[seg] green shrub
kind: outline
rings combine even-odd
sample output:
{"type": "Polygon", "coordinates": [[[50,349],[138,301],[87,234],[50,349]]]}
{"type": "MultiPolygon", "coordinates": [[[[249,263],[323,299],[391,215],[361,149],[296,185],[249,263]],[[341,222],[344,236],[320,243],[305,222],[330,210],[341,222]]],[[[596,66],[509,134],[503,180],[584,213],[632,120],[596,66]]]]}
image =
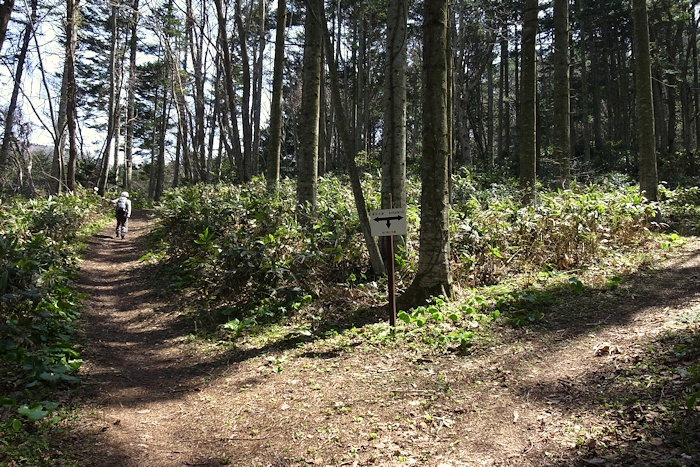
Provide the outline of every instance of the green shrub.
{"type": "Polygon", "coordinates": [[[2,405],[17,407],[21,415],[28,419],[38,413],[22,407],[36,407],[35,397],[41,397],[41,389],[58,383],[75,381],[75,372],[82,364],[72,338],[79,313],[78,295],[72,287],[76,272],[80,243],[75,239],[99,218],[100,200],[91,193],[84,196],[69,195],[44,199],[23,200],[19,198],[3,202],[0,206],[0,379],[8,390],[2,405]]]}

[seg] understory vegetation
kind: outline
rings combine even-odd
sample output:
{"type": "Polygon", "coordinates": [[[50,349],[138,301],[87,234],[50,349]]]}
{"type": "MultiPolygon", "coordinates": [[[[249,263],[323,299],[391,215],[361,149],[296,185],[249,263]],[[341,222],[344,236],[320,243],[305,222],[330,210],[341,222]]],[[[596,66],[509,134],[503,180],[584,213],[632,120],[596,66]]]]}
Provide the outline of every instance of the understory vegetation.
{"type": "MultiPolygon", "coordinates": [[[[551,308],[571,302],[584,309],[599,294],[624,288],[627,277],[645,266],[646,260],[682,244],[686,235],[699,235],[700,193],[697,187],[661,187],[659,204],[646,203],[634,182],[613,177],[559,191],[541,191],[535,208],[518,204],[516,182],[464,175],[453,178],[451,248],[455,298],[436,297],[413,310],[399,310],[397,327],[388,328],[387,277],[372,274],[347,181],[333,176],[320,180],[317,213],[304,212],[310,223],[297,222],[294,183],[285,179],[275,197],[267,194],[264,179],[244,185],[191,186],[169,191],[154,212],[149,252],[140,260],[155,263],[163,273],[153,278],[179,302],[192,337],[243,352],[254,348],[291,349],[308,342],[329,343],[340,347],[358,339],[379,346],[402,346],[416,355],[477,355],[498,339],[498,334],[520,329],[532,334],[547,325],[551,308]],[[660,211],[665,224],[652,222],[660,211]]],[[[61,391],[74,391],[81,362],[78,341],[80,298],[73,284],[83,236],[104,226],[104,204],[90,192],[71,196],[28,201],[14,200],[0,204],[0,381],[3,387],[0,417],[0,463],[11,459],[18,465],[48,465],[45,433],[52,431],[68,411],[55,411],[62,400],[61,391]]],[[[698,425],[683,412],[696,409],[700,392],[700,341],[696,332],[686,330],[665,336],[623,374],[625,381],[639,380],[640,394],[628,394],[625,400],[604,400],[608,420],[618,420],[654,439],[655,424],[635,417],[635,408],[647,403],[644,397],[673,392],[673,404],[666,403],[655,419],[682,443],[697,448],[698,425]],[[668,362],[686,361],[680,372],[668,362]]],[[[397,293],[409,285],[418,260],[419,184],[411,180],[408,187],[408,237],[395,254],[397,293]]],[[[370,209],[379,209],[380,179],[366,174],[363,181],[370,209]]],[[[585,451],[611,433],[579,435],[579,448],[585,451]]],[[[283,358],[272,361],[278,372],[283,370],[283,358]]]]}
{"type": "MultiPolygon", "coordinates": [[[[211,331],[223,339],[235,340],[240,334],[258,333],[265,324],[292,324],[307,328],[334,328],[347,317],[347,311],[379,310],[387,301],[387,277],[372,275],[348,184],[334,176],[320,181],[318,209],[309,225],[300,225],[296,220],[293,182],[284,181],[277,196],[266,195],[264,179],[249,184],[187,187],[169,192],[157,210],[153,250],[146,256],[161,260],[172,289],[195,294],[198,305],[197,320],[205,331],[211,331]],[[324,310],[309,321],[309,310],[324,310]],[[333,316],[334,309],[343,316],[333,316]]],[[[505,318],[517,324],[538,319],[537,307],[530,304],[533,299],[543,300],[547,294],[527,285],[533,277],[577,291],[584,286],[579,277],[588,267],[629,262],[629,254],[653,238],[652,231],[663,232],[663,227],[652,223],[658,208],[666,212],[667,217],[692,219],[693,192],[681,189],[664,191],[668,202],[658,206],[645,202],[634,184],[612,179],[591,185],[576,185],[565,191],[541,192],[536,207],[522,207],[517,200],[517,187],[514,182],[481,180],[467,175],[454,177],[451,243],[452,265],[458,299],[448,303],[442,296],[415,310],[401,310],[399,316],[410,329],[431,319],[442,324],[437,333],[447,349],[453,344],[463,348],[474,325],[474,313],[495,319],[506,309],[516,310],[505,318]]],[[[409,284],[418,260],[419,184],[414,181],[408,185],[408,237],[395,256],[398,293],[409,284]]],[[[365,176],[365,192],[378,194],[370,202],[370,209],[379,209],[379,178],[365,176]]]]}
{"type": "Polygon", "coordinates": [[[59,404],[59,393],[78,383],[77,372],[82,363],[77,343],[80,313],[80,297],[73,285],[85,235],[101,228],[101,203],[96,195],[88,193],[80,194],[29,200],[18,198],[4,201],[0,206],[0,381],[2,388],[0,400],[0,465],[9,457],[20,463],[23,458],[30,463],[20,465],[37,465],[47,442],[43,435],[59,418],[52,415],[59,404]]]}

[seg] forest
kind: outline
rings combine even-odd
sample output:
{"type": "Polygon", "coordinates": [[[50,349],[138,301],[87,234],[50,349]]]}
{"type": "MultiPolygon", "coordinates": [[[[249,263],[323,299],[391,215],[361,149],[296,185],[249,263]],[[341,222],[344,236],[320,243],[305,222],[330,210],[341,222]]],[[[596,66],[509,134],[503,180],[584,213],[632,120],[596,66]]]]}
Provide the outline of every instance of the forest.
{"type": "MultiPolygon", "coordinates": [[[[103,341],[93,335],[96,302],[109,303],[110,292],[89,290],[98,251],[113,270],[126,262],[148,299],[132,299],[141,306],[169,310],[143,321],[150,326],[172,316],[172,330],[183,340],[177,351],[197,359],[214,400],[226,398],[242,409],[221,424],[236,426],[248,415],[248,430],[228,439],[254,443],[246,447],[215,444],[208,459],[172,461],[169,465],[465,465],[471,455],[489,465],[696,465],[700,460],[700,348],[698,296],[700,209],[700,75],[697,3],[668,0],[368,1],[163,0],[158,2],[5,0],[0,5],[0,126],[3,131],[0,154],[0,466],[89,466],[91,456],[106,456],[100,436],[127,419],[96,430],[90,390],[103,341]],[[371,211],[391,208],[405,209],[408,232],[387,244],[371,233],[371,211]],[[134,207],[133,232],[124,241],[111,239],[114,197],[128,190],[134,207]],[[277,389],[243,380],[235,397],[217,385],[236,363],[277,389]],[[539,381],[525,371],[560,351],[591,371],[578,374],[550,361],[539,381]],[[469,424],[511,440],[508,448],[482,448],[471,439],[469,424]],[[492,385],[509,392],[506,416],[484,400],[493,398],[492,385]],[[310,386],[279,407],[276,397],[301,380],[310,386]],[[319,383],[342,368],[347,376],[334,389],[319,383]],[[286,423],[293,440],[260,435],[286,423]],[[393,364],[369,371],[367,362],[384,358],[393,364]],[[333,393],[348,384],[357,396],[333,393]],[[365,382],[388,372],[391,382],[365,382]],[[252,400],[265,415],[253,420],[252,400]],[[407,414],[389,407],[406,402],[407,414]],[[685,257],[684,267],[665,266],[685,257]]],[[[199,428],[213,444],[219,437],[211,415],[199,428]]],[[[144,395],[150,392],[147,374],[129,373],[144,395]]],[[[171,368],[185,387],[191,375],[186,364],[171,368]]],[[[122,371],[148,367],[143,360],[131,360],[122,371]]],[[[108,461],[104,466],[148,465],[142,462],[108,461]]]]}

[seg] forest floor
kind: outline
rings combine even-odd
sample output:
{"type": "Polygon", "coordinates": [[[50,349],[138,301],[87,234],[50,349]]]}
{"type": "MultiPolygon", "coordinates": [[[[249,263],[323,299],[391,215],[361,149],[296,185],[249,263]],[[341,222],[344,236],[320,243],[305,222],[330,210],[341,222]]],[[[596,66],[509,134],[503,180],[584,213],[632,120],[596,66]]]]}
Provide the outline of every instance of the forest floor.
{"type": "Polygon", "coordinates": [[[698,383],[700,303],[700,240],[693,237],[654,266],[632,272],[615,288],[586,290],[574,300],[552,306],[540,325],[525,327],[502,326],[468,355],[427,353],[358,328],[353,335],[301,340],[290,337],[280,344],[231,346],[192,337],[195,331],[157,280],[157,268],[139,259],[147,252],[148,212],[135,211],[126,240],[114,239],[112,225],[93,237],[81,267],[80,288],[86,293],[83,386],[76,402],[79,409],[56,444],[73,465],[103,467],[208,466],[420,466],[667,465],[700,465],[700,410],[681,404],[690,379],[698,383]]]}

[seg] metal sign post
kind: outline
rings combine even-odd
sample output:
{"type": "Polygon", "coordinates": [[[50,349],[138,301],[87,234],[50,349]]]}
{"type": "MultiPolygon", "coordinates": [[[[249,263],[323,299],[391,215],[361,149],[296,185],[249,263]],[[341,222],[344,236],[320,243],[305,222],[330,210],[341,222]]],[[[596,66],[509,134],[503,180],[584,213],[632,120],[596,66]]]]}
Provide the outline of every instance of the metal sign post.
{"type": "Polygon", "coordinates": [[[391,327],[395,327],[396,321],[395,279],[394,277],[395,265],[393,239],[393,235],[407,235],[407,229],[406,212],[405,208],[397,208],[395,209],[376,210],[369,213],[371,230],[373,236],[381,236],[385,237],[386,249],[385,267],[386,267],[388,279],[388,293],[389,323],[391,327]]]}

